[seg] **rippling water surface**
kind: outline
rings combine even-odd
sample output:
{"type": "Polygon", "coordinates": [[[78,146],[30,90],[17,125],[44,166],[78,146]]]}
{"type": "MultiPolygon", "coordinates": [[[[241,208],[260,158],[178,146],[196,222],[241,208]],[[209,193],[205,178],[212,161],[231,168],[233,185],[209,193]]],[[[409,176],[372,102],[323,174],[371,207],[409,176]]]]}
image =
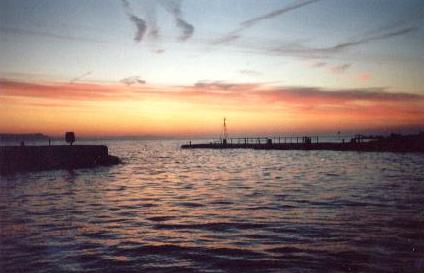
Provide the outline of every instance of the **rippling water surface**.
{"type": "Polygon", "coordinates": [[[56,171],[32,173],[0,178],[0,272],[424,272],[424,154],[411,154],[311,151],[201,150],[181,150],[177,141],[115,141],[107,143],[112,154],[120,156],[125,163],[118,166],[68,171],[56,171]]]}

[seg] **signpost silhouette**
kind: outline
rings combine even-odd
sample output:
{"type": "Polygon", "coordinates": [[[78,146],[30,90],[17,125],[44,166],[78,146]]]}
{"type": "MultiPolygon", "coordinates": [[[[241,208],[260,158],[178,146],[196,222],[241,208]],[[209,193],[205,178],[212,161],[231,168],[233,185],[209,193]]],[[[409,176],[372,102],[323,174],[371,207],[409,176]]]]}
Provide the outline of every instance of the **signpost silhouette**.
{"type": "Polygon", "coordinates": [[[75,141],[76,140],[75,135],[75,133],[73,132],[66,132],[65,135],[65,141],[68,143],[70,143],[71,147],[72,145],[75,141]]]}

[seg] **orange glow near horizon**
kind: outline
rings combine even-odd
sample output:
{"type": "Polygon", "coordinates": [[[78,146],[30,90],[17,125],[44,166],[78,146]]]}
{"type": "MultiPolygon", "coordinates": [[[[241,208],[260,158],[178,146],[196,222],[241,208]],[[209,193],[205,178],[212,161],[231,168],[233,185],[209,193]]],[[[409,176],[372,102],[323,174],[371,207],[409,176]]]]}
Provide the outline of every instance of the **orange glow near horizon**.
{"type": "Polygon", "coordinates": [[[129,86],[115,84],[34,83],[0,80],[0,103],[1,107],[0,132],[25,133],[39,132],[51,135],[62,135],[64,131],[72,130],[83,136],[161,135],[166,136],[219,135],[223,116],[229,119],[230,132],[234,135],[253,134],[264,135],[282,133],[321,132],[343,130],[390,128],[424,125],[424,96],[401,93],[389,93],[378,90],[325,90],[310,88],[277,87],[258,84],[234,84],[208,83],[191,86],[157,86],[149,85],[129,86]]]}

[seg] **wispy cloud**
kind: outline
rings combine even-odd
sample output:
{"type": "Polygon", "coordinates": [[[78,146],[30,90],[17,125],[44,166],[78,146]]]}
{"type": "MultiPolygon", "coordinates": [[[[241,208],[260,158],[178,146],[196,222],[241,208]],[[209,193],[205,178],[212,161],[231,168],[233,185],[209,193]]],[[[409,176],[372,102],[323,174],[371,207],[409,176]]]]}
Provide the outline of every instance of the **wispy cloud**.
{"type": "Polygon", "coordinates": [[[70,80],[70,82],[71,84],[81,80],[82,79],[92,74],[92,71],[90,71],[85,73],[84,73],[70,80]]]}
{"type": "Polygon", "coordinates": [[[0,95],[6,97],[37,98],[68,100],[114,100],[123,98],[130,95],[129,91],[116,89],[116,86],[98,84],[76,83],[58,83],[54,82],[40,83],[16,81],[4,79],[0,79],[0,95]]]}
{"type": "Polygon", "coordinates": [[[121,0],[122,5],[125,9],[129,9],[130,7],[130,3],[126,0],[121,0]]]}
{"type": "Polygon", "coordinates": [[[249,93],[265,97],[270,96],[275,98],[278,100],[284,100],[288,98],[300,98],[298,99],[312,98],[331,99],[345,101],[363,100],[378,101],[416,101],[414,100],[424,101],[424,96],[417,94],[397,92],[388,92],[383,88],[351,89],[343,89],[333,90],[311,87],[276,87],[258,84],[234,84],[228,83],[224,84],[212,83],[208,85],[201,85],[197,84],[193,87],[220,88],[223,86],[225,90],[239,91],[243,90],[245,96],[247,91],[249,93]]]}
{"type": "Polygon", "coordinates": [[[280,9],[274,12],[245,21],[241,23],[240,27],[215,40],[211,41],[210,44],[214,45],[229,44],[237,50],[250,53],[279,56],[286,56],[304,59],[320,59],[316,63],[316,67],[320,67],[325,66],[326,59],[339,58],[343,56],[349,56],[349,51],[357,47],[365,46],[374,42],[398,38],[408,35],[421,29],[423,25],[423,21],[422,16],[410,16],[394,22],[387,23],[381,26],[373,27],[360,33],[354,35],[335,44],[321,47],[310,45],[314,41],[310,39],[281,41],[267,40],[262,38],[253,38],[247,39],[242,37],[242,33],[245,29],[255,25],[263,20],[267,20],[290,11],[295,10],[319,1],[305,1],[280,9]]]}
{"type": "Polygon", "coordinates": [[[236,30],[236,31],[231,32],[227,34],[226,35],[212,41],[211,44],[214,45],[227,44],[234,41],[238,40],[241,36],[239,33],[241,31],[236,30]]]}
{"type": "Polygon", "coordinates": [[[185,41],[190,38],[193,35],[194,31],[194,26],[188,23],[182,19],[181,18],[177,18],[176,20],[176,24],[182,31],[182,33],[179,38],[181,41],[185,41]]]}
{"type": "Polygon", "coordinates": [[[274,11],[268,13],[245,21],[241,22],[238,28],[230,32],[217,40],[213,41],[213,44],[223,44],[231,42],[236,40],[240,38],[242,32],[250,28],[263,21],[268,20],[294,10],[299,9],[310,4],[321,1],[322,0],[309,0],[305,1],[301,1],[274,11]]]}
{"type": "Polygon", "coordinates": [[[127,16],[131,22],[135,25],[137,30],[135,34],[134,39],[137,43],[142,41],[147,29],[147,25],[145,20],[134,15],[131,9],[131,7],[129,1],[125,0],[121,0],[121,3],[124,10],[127,16]]]}
{"type": "Polygon", "coordinates": [[[156,12],[156,7],[158,4],[162,6],[166,10],[174,17],[175,25],[181,32],[178,38],[181,41],[185,41],[192,37],[194,30],[194,26],[186,21],[183,16],[181,8],[182,0],[167,0],[149,1],[141,2],[147,20],[135,14],[134,10],[131,6],[129,0],[121,0],[122,6],[130,21],[134,23],[137,28],[137,30],[134,40],[138,42],[142,41],[147,31],[150,37],[156,38],[159,37],[159,33],[160,31],[157,23],[156,12]]]}
{"type": "Polygon", "coordinates": [[[286,13],[290,11],[295,10],[310,4],[320,1],[321,0],[310,0],[306,1],[302,1],[298,3],[295,3],[291,5],[285,7],[271,12],[251,19],[245,21],[239,24],[244,28],[244,29],[252,27],[258,23],[265,20],[268,20],[286,13]]]}
{"type": "Polygon", "coordinates": [[[417,26],[408,26],[398,29],[390,29],[386,31],[380,33],[376,33],[372,35],[361,38],[356,40],[352,40],[347,42],[341,43],[331,47],[322,49],[323,51],[334,52],[340,51],[351,47],[360,45],[368,43],[374,41],[382,40],[404,35],[417,30],[420,28],[417,26]]]}
{"type": "Polygon", "coordinates": [[[146,84],[146,81],[144,80],[139,76],[132,76],[120,80],[120,81],[128,86],[130,86],[136,84],[146,84]]]}
{"type": "Polygon", "coordinates": [[[337,65],[330,68],[330,70],[332,73],[339,74],[345,73],[348,69],[350,69],[352,65],[350,64],[343,64],[341,65],[337,65]]]}
{"type": "Polygon", "coordinates": [[[319,61],[317,62],[315,62],[310,65],[310,67],[317,68],[319,68],[327,66],[327,62],[319,61]]]}
{"type": "Polygon", "coordinates": [[[249,69],[242,69],[238,71],[240,74],[253,77],[257,77],[262,76],[262,73],[258,71],[249,69]]]}
{"type": "Polygon", "coordinates": [[[281,100],[285,101],[289,99],[319,99],[326,103],[333,102],[351,102],[355,101],[394,102],[398,101],[401,102],[410,102],[417,101],[424,102],[424,96],[422,95],[408,93],[394,92],[387,92],[382,88],[353,89],[329,90],[318,88],[290,87],[283,87],[270,90],[264,92],[275,100],[281,100]]]}
{"type": "MultiPolygon", "coordinates": [[[[212,90],[219,91],[248,91],[255,90],[261,87],[263,85],[259,83],[231,83],[223,81],[210,81],[204,80],[196,83],[195,83],[193,87],[200,91],[212,90]]],[[[185,87],[189,89],[192,87],[185,87]]]]}
{"type": "Polygon", "coordinates": [[[146,22],[142,19],[134,15],[132,15],[128,18],[134,23],[137,28],[137,30],[134,39],[137,43],[138,42],[142,41],[143,38],[145,33],[146,33],[147,27],[146,22]]]}
{"type": "Polygon", "coordinates": [[[170,12],[174,17],[176,25],[181,31],[182,32],[179,38],[182,42],[188,39],[193,35],[194,31],[194,26],[186,21],[183,17],[181,9],[182,0],[159,0],[159,3],[164,6],[166,10],[170,12]]]}
{"type": "Polygon", "coordinates": [[[260,76],[263,74],[260,72],[255,70],[243,69],[238,71],[239,73],[244,75],[258,77],[256,76],[260,76]]]}
{"type": "Polygon", "coordinates": [[[348,40],[329,47],[310,47],[300,44],[295,45],[291,44],[284,44],[274,48],[269,49],[265,49],[269,54],[286,55],[301,57],[326,58],[336,54],[342,53],[349,49],[376,41],[384,40],[406,35],[412,32],[417,31],[420,27],[416,25],[401,26],[397,25],[392,25],[389,27],[384,27],[369,31],[361,37],[352,38],[348,40]]]}
{"type": "Polygon", "coordinates": [[[153,52],[157,54],[161,54],[165,52],[165,50],[160,48],[158,49],[153,50],[153,52]]]}

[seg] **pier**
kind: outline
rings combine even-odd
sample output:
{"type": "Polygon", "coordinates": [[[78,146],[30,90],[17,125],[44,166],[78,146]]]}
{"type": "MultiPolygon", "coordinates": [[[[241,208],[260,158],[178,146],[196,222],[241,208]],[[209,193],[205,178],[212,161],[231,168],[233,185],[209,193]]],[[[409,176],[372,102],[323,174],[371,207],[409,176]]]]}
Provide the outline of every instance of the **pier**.
{"type": "Polygon", "coordinates": [[[403,135],[393,134],[387,137],[379,136],[371,136],[357,135],[353,137],[348,141],[343,140],[335,142],[321,142],[319,136],[304,136],[266,137],[224,138],[206,143],[194,144],[190,143],[181,146],[182,149],[244,149],[281,150],[323,150],[346,151],[392,152],[424,152],[424,132],[417,135],[403,135]]]}

